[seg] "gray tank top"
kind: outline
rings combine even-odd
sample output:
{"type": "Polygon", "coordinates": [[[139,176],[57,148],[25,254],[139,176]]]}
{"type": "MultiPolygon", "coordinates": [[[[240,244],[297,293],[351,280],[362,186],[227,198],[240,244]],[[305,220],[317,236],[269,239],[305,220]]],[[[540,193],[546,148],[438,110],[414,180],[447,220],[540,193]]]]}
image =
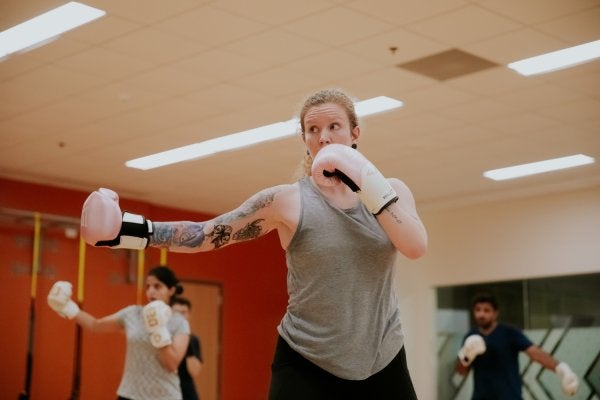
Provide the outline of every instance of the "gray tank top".
{"type": "Polygon", "coordinates": [[[343,379],[356,380],[365,379],[383,369],[397,354],[403,344],[403,338],[397,300],[394,290],[394,265],[398,253],[373,215],[360,203],[352,209],[340,209],[329,204],[307,177],[299,181],[301,201],[301,213],[296,231],[287,248],[286,257],[288,271],[287,280],[289,300],[287,310],[278,328],[278,332],[295,351],[325,370],[343,379]]]}
{"type": "MultiPolygon", "coordinates": [[[[149,339],[149,335],[144,323],[142,312],[143,307],[139,305],[132,305],[118,311],[119,320],[124,327],[127,339],[125,362],[123,374],[117,393],[120,396],[135,400],[182,400],[179,378],[177,372],[168,372],[162,366],[159,359],[159,350],[152,345],[149,339]]],[[[167,323],[167,328],[172,335],[181,334],[190,334],[189,322],[180,313],[174,313],[167,323]]]]}

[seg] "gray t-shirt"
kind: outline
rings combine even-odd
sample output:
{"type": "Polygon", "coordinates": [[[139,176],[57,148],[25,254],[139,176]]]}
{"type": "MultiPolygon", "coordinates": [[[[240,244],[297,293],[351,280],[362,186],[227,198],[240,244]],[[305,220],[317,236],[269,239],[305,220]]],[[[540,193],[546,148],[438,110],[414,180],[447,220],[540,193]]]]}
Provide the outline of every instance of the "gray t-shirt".
{"type": "Polygon", "coordinates": [[[397,299],[394,290],[394,266],[398,253],[373,215],[360,202],[356,207],[345,210],[330,205],[308,178],[303,178],[299,183],[301,198],[301,214],[297,229],[286,251],[288,292],[289,298],[287,310],[278,328],[278,332],[295,351],[325,370],[343,379],[356,380],[365,379],[383,369],[397,354],[403,344],[403,339],[397,299]]]}
{"type": "MultiPolygon", "coordinates": [[[[181,400],[182,396],[177,371],[169,372],[162,367],[159,358],[159,350],[151,344],[148,331],[145,326],[142,314],[143,307],[138,305],[131,305],[119,311],[117,315],[125,330],[127,341],[124,371],[117,393],[120,396],[135,400],[181,400]]],[[[177,334],[190,334],[190,328],[187,320],[178,313],[173,313],[167,324],[168,330],[173,336],[177,334]]]]}

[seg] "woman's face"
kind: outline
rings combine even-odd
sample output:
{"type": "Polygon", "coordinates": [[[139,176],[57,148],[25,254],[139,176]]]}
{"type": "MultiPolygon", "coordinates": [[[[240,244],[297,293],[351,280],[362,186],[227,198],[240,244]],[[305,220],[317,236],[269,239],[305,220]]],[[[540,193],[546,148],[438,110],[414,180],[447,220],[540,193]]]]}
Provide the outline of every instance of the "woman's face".
{"type": "Polygon", "coordinates": [[[170,298],[173,293],[174,295],[175,288],[169,288],[162,282],[153,275],[149,275],[146,279],[145,287],[146,289],[146,295],[148,302],[156,300],[161,300],[167,304],[169,304],[170,298]]]}
{"type": "Polygon", "coordinates": [[[303,139],[311,156],[314,157],[321,148],[332,143],[348,145],[349,146],[358,139],[360,132],[359,127],[351,128],[348,116],[344,108],[340,105],[333,103],[328,103],[317,106],[314,106],[306,112],[304,119],[304,128],[303,139]]]}

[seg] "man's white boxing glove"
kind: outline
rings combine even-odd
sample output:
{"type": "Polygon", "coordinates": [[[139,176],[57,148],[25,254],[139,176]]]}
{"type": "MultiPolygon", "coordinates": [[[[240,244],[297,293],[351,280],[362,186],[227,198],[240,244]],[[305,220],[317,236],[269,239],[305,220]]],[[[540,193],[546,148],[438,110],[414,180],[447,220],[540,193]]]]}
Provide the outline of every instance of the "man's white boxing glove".
{"type": "Polygon", "coordinates": [[[167,324],[172,314],[171,308],[161,300],[155,300],[146,305],[143,309],[143,316],[145,325],[150,335],[150,340],[153,346],[157,348],[161,348],[172,343],[171,335],[167,328],[167,324]]]}
{"type": "Polygon", "coordinates": [[[65,318],[72,319],[78,314],[80,310],[78,305],[73,301],[71,300],[72,292],[72,287],[71,283],[64,281],[59,281],[54,283],[47,297],[48,305],[61,316],[65,318]]]}
{"type": "Polygon", "coordinates": [[[107,246],[112,248],[143,249],[148,246],[150,238],[154,231],[152,221],[145,219],[143,216],[126,212],[121,212],[117,193],[109,189],[102,188],[90,194],[84,203],[82,210],[81,223],[81,235],[87,243],[96,246],[107,246]]]}
{"type": "Polygon", "coordinates": [[[473,334],[466,338],[462,348],[459,350],[458,355],[460,362],[465,366],[469,366],[478,355],[483,354],[486,350],[486,346],[483,337],[477,334],[473,334]]]}
{"type": "Polygon", "coordinates": [[[329,144],[321,149],[314,158],[311,170],[312,175],[318,185],[325,186],[335,186],[340,180],[356,192],[369,211],[375,215],[379,214],[388,206],[399,199],[397,194],[388,181],[374,165],[359,152],[351,147],[339,144],[329,144]]]}
{"type": "Polygon", "coordinates": [[[559,378],[561,383],[561,388],[563,392],[567,395],[571,396],[575,395],[578,389],[579,385],[578,377],[565,362],[561,362],[556,366],[555,371],[559,378]]]}

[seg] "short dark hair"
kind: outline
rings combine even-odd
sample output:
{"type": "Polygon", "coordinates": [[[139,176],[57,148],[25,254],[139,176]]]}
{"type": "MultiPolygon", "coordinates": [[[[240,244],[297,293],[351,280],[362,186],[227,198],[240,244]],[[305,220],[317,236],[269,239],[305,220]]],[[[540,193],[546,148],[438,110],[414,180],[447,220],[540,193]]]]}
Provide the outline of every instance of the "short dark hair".
{"type": "Polygon", "coordinates": [[[183,305],[187,306],[190,311],[192,307],[191,304],[190,300],[188,298],[181,296],[174,296],[171,300],[171,306],[177,304],[183,305]]]}
{"type": "Polygon", "coordinates": [[[481,303],[490,303],[496,312],[499,308],[499,304],[495,296],[489,293],[478,293],[473,297],[472,304],[472,308],[474,308],[476,304],[481,303]]]}

